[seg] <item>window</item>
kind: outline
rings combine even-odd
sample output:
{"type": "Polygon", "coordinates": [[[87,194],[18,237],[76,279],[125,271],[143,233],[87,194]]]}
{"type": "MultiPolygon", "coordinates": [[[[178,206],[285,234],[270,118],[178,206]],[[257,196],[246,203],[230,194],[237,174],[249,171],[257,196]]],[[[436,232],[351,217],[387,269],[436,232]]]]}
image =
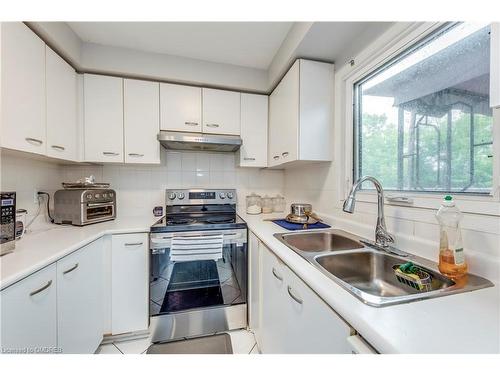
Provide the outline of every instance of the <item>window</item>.
{"type": "Polygon", "coordinates": [[[483,193],[487,194],[491,192],[493,181],[493,160],[492,153],[493,115],[489,103],[490,39],[490,27],[486,25],[460,23],[443,28],[354,84],[354,118],[355,128],[354,151],[354,179],[370,174],[380,180],[385,189],[401,191],[483,193]]]}

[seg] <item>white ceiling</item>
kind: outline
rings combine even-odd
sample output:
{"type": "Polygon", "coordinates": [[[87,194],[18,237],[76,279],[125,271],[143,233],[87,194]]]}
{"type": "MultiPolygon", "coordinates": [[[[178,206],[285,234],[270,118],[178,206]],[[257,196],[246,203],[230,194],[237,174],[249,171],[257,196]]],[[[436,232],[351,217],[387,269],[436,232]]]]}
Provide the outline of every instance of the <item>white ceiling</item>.
{"type": "Polygon", "coordinates": [[[93,43],[185,57],[209,61],[262,69],[267,69],[294,22],[68,22],[68,24],[83,41],[93,43]]]}

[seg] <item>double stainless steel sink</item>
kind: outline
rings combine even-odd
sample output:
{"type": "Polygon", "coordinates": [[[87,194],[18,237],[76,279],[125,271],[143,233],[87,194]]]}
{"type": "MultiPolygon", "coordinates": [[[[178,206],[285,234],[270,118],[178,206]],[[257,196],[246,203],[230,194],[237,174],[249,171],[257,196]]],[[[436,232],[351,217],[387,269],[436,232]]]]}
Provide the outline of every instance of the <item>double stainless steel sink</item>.
{"type": "Polygon", "coordinates": [[[378,248],[368,241],[349,233],[331,228],[330,230],[293,233],[280,233],[273,235],[279,240],[305,259],[327,276],[365,303],[376,307],[403,303],[475,290],[493,286],[491,282],[481,277],[470,274],[465,278],[456,282],[440,274],[435,263],[420,257],[393,248],[383,249],[378,248]],[[394,272],[394,267],[410,261],[431,275],[430,288],[425,291],[417,290],[398,280],[394,272]]]}

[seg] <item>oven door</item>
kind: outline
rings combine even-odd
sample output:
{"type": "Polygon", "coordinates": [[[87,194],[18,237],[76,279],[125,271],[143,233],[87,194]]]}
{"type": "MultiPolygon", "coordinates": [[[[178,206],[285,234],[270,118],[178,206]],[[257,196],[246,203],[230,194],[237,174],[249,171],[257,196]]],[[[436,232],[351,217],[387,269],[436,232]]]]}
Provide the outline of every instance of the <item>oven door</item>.
{"type": "Polygon", "coordinates": [[[151,317],[179,313],[189,311],[246,304],[247,298],[247,229],[237,229],[233,230],[173,233],[150,233],[150,313],[151,317]],[[195,251],[222,234],[222,252],[215,256],[201,255],[195,251]],[[175,252],[172,251],[173,236],[185,238],[187,243],[184,247],[188,256],[179,258],[177,247],[175,252]]]}

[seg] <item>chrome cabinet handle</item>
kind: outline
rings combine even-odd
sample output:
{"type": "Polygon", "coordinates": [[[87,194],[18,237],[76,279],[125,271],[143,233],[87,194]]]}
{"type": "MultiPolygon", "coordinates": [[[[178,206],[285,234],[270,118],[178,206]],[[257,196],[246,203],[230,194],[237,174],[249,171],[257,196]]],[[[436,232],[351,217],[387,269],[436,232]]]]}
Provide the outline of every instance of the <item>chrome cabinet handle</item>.
{"type": "Polygon", "coordinates": [[[272,273],[274,277],[280,281],[283,281],[283,277],[277,274],[276,270],[273,266],[272,271],[272,273]]]}
{"type": "Polygon", "coordinates": [[[273,158],[274,160],[278,160],[279,159],[279,155],[275,155],[273,158]]]}
{"type": "Polygon", "coordinates": [[[215,128],[219,127],[219,124],[213,123],[204,124],[208,127],[212,127],[215,128]]]}
{"type": "Polygon", "coordinates": [[[120,153],[112,152],[103,152],[103,155],[108,156],[118,156],[119,154],[120,153]]]}
{"type": "Polygon", "coordinates": [[[132,157],[144,157],[144,154],[134,153],[129,153],[128,155],[132,157]]]}
{"type": "Polygon", "coordinates": [[[293,300],[299,304],[303,305],[303,300],[293,294],[292,289],[289,285],[287,288],[287,291],[289,295],[293,300]]]}
{"type": "Polygon", "coordinates": [[[79,264],[80,263],[76,263],[74,266],[69,269],[65,271],[63,271],[63,275],[67,274],[73,271],[78,268],[79,264]]]}
{"type": "Polygon", "coordinates": [[[287,157],[289,154],[289,152],[283,152],[282,155],[283,157],[287,157]]]}
{"type": "Polygon", "coordinates": [[[51,286],[52,282],[52,280],[49,280],[47,283],[47,284],[40,288],[33,291],[28,295],[33,296],[37,294],[38,294],[51,286]]]}
{"type": "Polygon", "coordinates": [[[252,157],[245,157],[244,160],[249,161],[255,161],[256,159],[252,157]]]}
{"type": "Polygon", "coordinates": [[[186,123],[185,121],[185,125],[190,126],[198,126],[198,122],[193,122],[187,121],[186,123]]]}
{"type": "Polygon", "coordinates": [[[34,143],[38,145],[44,144],[43,143],[43,141],[35,138],[28,137],[24,139],[26,140],[26,141],[33,144],[34,143]]]}
{"type": "Polygon", "coordinates": [[[51,148],[61,151],[65,151],[65,147],[63,146],[56,145],[52,145],[51,148]]]}
{"type": "Polygon", "coordinates": [[[136,242],[134,243],[126,243],[123,245],[128,246],[139,246],[143,244],[143,242],[136,242]]]}

